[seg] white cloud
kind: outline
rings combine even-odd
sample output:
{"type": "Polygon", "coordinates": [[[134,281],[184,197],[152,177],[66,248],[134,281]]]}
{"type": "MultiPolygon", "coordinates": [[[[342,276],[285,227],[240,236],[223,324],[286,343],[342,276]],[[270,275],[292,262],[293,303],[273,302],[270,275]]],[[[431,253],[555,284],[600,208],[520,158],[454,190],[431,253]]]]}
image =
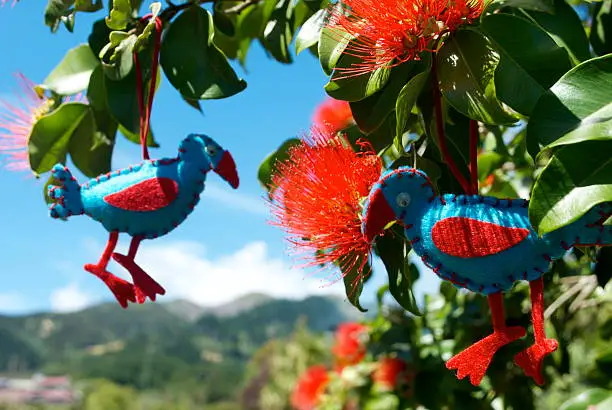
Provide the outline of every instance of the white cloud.
{"type": "Polygon", "coordinates": [[[80,310],[98,301],[91,297],[93,296],[82,290],[76,283],[72,283],[64,287],[53,290],[49,298],[52,310],[56,312],[71,312],[80,310]]]}
{"type": "Polygon", "coordinates": [[[221,186],[216,183],[207,183],[202,197],[206,199],[210,198],[211,199],[238,210],[245,211],[254,214],[268,216],[269,212],[266,206],[263,198],[245,194],[234,190],[229,185],[221,186]]]}
{"type": "Polygon", "coordinates": [[[7,292],[3,293],[0,293],[0,312],[5,313],[20,313],[26,310],[30,307],[26,299],[22,294],[15,292],[7,292]]]}
{"type": "Polygon", "coordinates": [[[310,276],[301,270],[291,269],[283,260],[269,256],[267,246],[264,242],[252,242],[233,253],[216,257],[207,256],[205,248],[196,242],[186,241],[144,246],[137,256],[138,263],[165,288],[167,297],[174,298],[184,298],[199,304],[213,306],[228,302],[243,295],[253,292],[261,292],[275,297],[302,298],[311,294],[344,294],[344,288],[341,283],[330,285],[328,281],[310,276]]]}

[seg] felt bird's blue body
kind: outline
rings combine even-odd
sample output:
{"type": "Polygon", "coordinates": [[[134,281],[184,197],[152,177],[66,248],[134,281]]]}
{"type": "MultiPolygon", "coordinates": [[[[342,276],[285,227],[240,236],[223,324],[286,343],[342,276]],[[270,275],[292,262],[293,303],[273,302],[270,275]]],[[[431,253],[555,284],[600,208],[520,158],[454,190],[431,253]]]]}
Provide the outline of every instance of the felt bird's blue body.
{"type": "Polygon", "coordinates": [[[495,352],[502,346],[525,335],[523,327],[506,327],[503,311],[502,292],[510,290],[516,280],[530,281],[535,344],[515,357],[515,362],[539,383],[543,383],[541,369],[543,357],[557,349],[557,341],[545,338],[543,320],[542,276],[549,270],[551,261],[561,257],[573,246],[612,245],[612,228],[602,225],[612,213],[612,204],[602,204],[595,207],[574,223],[539,237],[532,227],[528,217],[528,201],[520,199],[501,199],[476,195],[437,195],[430,181],[422,171],[407,166],[386,173],[372,188],[364,206],[362,230],[369,241],[373,240],[390,221],[397,220],[404,228],[405,234],[415,252],[438,276],[458,286],[489,296],[493,319],[494,333],[447,361],[447,368],[457,369],[459,379],[468,375],[473,384],[479,384],[495,352]]]}
{"type": "Polygon", "coordinates": [[[80,185],[65,166],[58,164],[52,170],[53,177],[59,181],[59,185],[49,187],[48,194],[53,202],[50,206],[50,217],[63,219],[76,215],[85,214],[100,223],[111,233],[107,246],[98,264],[85,264],[85,269],[99,277],[106,283],[122,306],[126,307],[128,301],[143,303],[146,296],[154,300],[157,294],[165,294],[164,289],[141,269],[134,260],[140,242],[144,239],[153,239],[168,233],[184,221],[197,204],[208,172],[212,169],[221,176],[234,188],[238,187],[239,181],[234,161],[230,154],[209,137],[204,135],[191,134],[180,143],[178,157],[144,161],[139,164],[100,176],[80,185]],[[134,281],[133,285],[109,273],[106,268],[111,256],[131,273],[134,281]],[[128,255],[113,253],[120,231],[133,236],[128,255]]]}

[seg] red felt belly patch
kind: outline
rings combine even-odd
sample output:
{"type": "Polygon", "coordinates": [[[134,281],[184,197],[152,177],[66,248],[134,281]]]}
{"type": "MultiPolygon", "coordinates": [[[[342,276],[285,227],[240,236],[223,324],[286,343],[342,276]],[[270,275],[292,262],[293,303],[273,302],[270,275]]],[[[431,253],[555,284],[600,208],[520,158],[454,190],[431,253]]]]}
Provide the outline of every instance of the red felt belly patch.
{"type": "Polygon", "coordinates": [[[104,197],[104,201],[110,205],[127,211],[148,212],[157,210],[167,206],[175,200],[178,194],[178,185],[174,180],[167,178],[151,178],[104,197]]]}
{"type": "Polygon", "coordinates": [[[432,229],[432,239],[436,247],[441,251],[449,255],[464,258],[482,257],[497,254],[514,246],[521,242],[529,235],[530,231],[524,228],[505,227],[496,224],[463,217],[449,217],[437,222],[432,229]]]}

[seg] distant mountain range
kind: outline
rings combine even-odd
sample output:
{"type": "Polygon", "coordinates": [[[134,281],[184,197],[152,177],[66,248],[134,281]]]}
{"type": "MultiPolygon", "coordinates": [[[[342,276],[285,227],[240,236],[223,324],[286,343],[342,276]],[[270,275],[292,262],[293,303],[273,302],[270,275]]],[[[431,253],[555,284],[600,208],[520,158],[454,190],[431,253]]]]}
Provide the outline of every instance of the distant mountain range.
{"type": "Polygon", "coordinates": [[[315,296],[300,300],[277,299],[261,294],[250,294],[229,303],[213,308],[205,308],[184,300],[131,306],[125,310],[113,303],[102,304],[72,313],[40,313],[21,316],[0,316],[0,372],[10,375],[42,371],[48,374],[68,374],[76,378],[104,378],[139,388],[156,388],[167,385],[173,378],[202,380],[208,377],[221,378],[226,383],[235,383],[234,388],[240,383],[245,364],[254,352],[269,339],[286,336],[291,333],[298,319],[303,316],[312,331],[332,331],[339,322],[361,319],[361,314],[341,298],[315,296]]]}

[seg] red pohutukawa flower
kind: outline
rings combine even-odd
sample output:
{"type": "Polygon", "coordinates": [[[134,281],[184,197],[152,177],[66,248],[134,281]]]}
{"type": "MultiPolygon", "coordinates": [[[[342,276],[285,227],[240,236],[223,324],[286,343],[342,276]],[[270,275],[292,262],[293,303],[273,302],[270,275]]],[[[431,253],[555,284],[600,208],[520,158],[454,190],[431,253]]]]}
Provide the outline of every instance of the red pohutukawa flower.
{"type": "Polygon", "coordinates": [[[379,361],[375,370],[372,376],[374,383],[386,390],[392,390],[397,387],[403,390],[405,395],[409,395],[412,393],[411,382],[414,378],[414,374],[407,363],[402,359],[395,357],[386,357],[379,361]]]}
{"type": "Polygon", "coordinates": [[[362,62],[347,68],[336,68],[340,71],[346,70],[346,76],[359,75],[392,64],[398,64],[409,60],[418,59],[419,54],[424,51],[433,51],[442,35],[453,31],[463,24],[468,24],[479,16],[484,8],[484,0],[342,0],[343,7],[333,7],[328,25],[334,33],[334,28],[339,29],[355,37],[354,41],[350,42],[345,53],[358,57],[362,62]]]}
{"type": "Polygon", "coordinates": [[[321,365],[313,366],[306,370],[306,372],[300,376],[295,386],[291,396],[291,404],[295,410],[314,410],[319,403],[322,395],[324,392],[329,380],[327,369],[321,365]]]}
{"type": "Polygon", "coordinates": [[[302,138],[301,143],[289,149],[289,160],[276,165],[277,172],[272,177],[273,189],[269,204],[271,208],[272,223],[284,230],[296,254],[305,261],[302,267],[338,265],[343,273],[357,268],[362,274],[367,262],[370,246],[361,231],[361,200],[368,195],[370,188],[379,178],[382,168],[381,159],[370,149],[364,152],[355,152],[344,137],[327,137],[324,131],[314,128],[309,136],[302,138]]]}
{"type": "Polygon", "coordinates": [[[353,116],[348,102],[331,98],[328,98],[317,107],[313,116],[313,124],[319,129],[328,131],[329,135],[333,135],[345,128],[353,122],[353,116]]]}
{"type": "Polygon", "coordinates": [[[332,348],[332,352],[336,359],[336,366],[339,371],[346,366],[354,365],[362,361],[366,354],[365,338],[367,335],[367,326],[357,323],[342,323],[337,328],[335,336],[335,343],[332,348]]]}

